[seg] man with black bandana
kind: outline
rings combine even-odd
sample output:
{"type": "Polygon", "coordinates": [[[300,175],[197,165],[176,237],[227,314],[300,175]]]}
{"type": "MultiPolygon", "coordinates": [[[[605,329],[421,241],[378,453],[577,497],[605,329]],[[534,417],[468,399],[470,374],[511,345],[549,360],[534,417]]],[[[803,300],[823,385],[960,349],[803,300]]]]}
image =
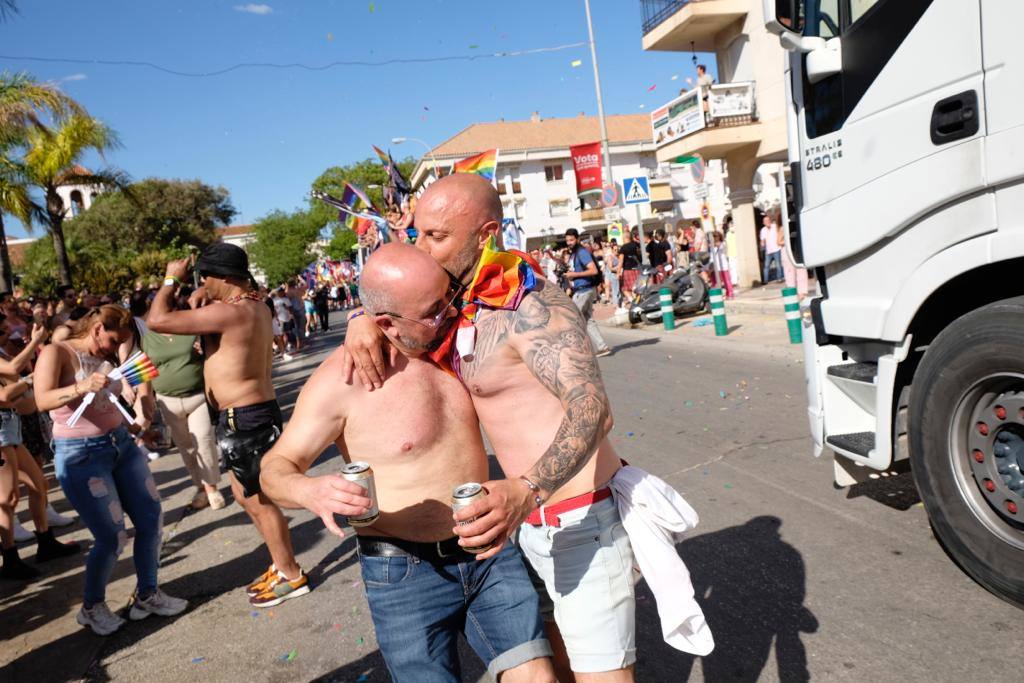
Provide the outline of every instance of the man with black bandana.
{"type": "Polygon", "coordinates": [[[202,252],[194,266],[204,283],[193,299],[207,304],[188,310],[174,310],[172,303],[176,290],[187,277],[190,269],[189,258],[168,263],[165,279],[153,302],[147,321],[151,330],[158,333],[202,335],[205,352],[204,378],[208,403],[219,411],[217,426],[218,442],[230,467],[232,492],[252,520],[266,543],[273,563],[247,590],[251,603],[258,607],[269,607],[309,592],[309,582],[295,560],[286,520],[277,506],[264,496],[259,485],[260,461],[282,432],[282,419],[271,380],[272,346],[271,314],[254,287],[245,251],[235,245],[215,243],[202,252]]]}

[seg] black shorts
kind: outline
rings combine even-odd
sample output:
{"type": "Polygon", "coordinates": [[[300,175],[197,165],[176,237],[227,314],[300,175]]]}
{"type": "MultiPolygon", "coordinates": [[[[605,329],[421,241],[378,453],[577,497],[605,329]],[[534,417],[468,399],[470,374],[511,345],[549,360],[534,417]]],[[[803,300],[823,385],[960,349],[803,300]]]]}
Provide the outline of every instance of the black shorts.
{"type": "Polygon", "coordinates": [[[231,408],[219,412],[216,430],[218,443],[227,465],[243,487],[245,498],[260,493],[260,465],[263,455],[268,452],[280,435],[283,428],[282,415],[276,399],[248,406],[231,408]]]}

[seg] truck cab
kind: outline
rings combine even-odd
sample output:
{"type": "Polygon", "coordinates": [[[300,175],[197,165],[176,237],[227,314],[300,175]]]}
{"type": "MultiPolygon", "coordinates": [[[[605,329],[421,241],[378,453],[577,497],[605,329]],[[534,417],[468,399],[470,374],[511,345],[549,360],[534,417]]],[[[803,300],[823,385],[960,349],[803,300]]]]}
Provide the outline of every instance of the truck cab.
{"type": "Polygon", "coordinates": [[[1024,49],[1018,46],[1024,3],[995,0],[764,0],[766,24],[789,52],[786,81],[790,176],[787,247],[794,262],[815,271],[820,289],[804,309],[808,415],[817,455],[827,452],[834,458],[836,483],[843,487],[909,465],[938,540],[973,579],[1003,598],[1024,607],[1024,203],[1024,49]]]}

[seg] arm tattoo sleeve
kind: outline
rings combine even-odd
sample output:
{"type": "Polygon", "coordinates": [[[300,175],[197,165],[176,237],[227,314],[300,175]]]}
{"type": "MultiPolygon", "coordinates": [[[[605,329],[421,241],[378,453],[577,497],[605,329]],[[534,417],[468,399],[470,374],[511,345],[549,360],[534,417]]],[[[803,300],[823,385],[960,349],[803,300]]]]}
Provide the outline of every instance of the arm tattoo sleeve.
{"type": "Polygon", "coordinates": [[[517,314],[515,333],[520,337],[522,357],[534,376],[561,401],[565,414],[551,444],[531,470],[532,479],[547,492],[552,493],[574,477],[591,457],[606,434],[606,423],[610,410],[597,363],[586,330],[584,321],[574,303],[553,286],[547,286],[525,299],[517,314]]]}

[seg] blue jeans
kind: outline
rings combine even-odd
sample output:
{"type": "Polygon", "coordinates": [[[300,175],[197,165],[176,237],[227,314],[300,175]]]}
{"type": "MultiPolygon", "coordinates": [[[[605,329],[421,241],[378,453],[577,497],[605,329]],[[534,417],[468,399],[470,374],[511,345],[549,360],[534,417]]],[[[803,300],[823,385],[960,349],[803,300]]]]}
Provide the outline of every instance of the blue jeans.
{"type": "Polygon", "coordinates": [[[769,273],[770,265],[774,264],[776,268],[776,278],[772,279],[779,279],[783,278],[784,274],[781,258],[782,251],[771,253],[765,253],[763,276],[762,282],[766,284],[769,282],[769,273]]]}
{"type": "Polygon", "coordinates": [[[149,596],[156,588],[162,525],[162,511],[159,494],[145,457],[140,451],[126,428],[122,426],[103,436],[73,439],[55,438],[55,473],[64,493],[96,540],[86,560],[84,604],[87,608],[105,600],[105,590],[117,559],[127,542],[123,514],[128,513],[135,527],[133,558],[136,570],[138,595],[149,596]]]}
{"type": "Polygon", "coordinates": [[[495,678],[502,672],[534,659],[551,655],[551,649],[543,633],[538,597],[518,551],[509,543],[495,557],[479,562],[464,552],[453,558],[451,562],[436,564],[411,556],[383,557],[360,555],[362,575],[380,649],[392,678],[397,683],[456,683],[462,680],[457,651],[457,634],[461,632],[495,678]]]}

